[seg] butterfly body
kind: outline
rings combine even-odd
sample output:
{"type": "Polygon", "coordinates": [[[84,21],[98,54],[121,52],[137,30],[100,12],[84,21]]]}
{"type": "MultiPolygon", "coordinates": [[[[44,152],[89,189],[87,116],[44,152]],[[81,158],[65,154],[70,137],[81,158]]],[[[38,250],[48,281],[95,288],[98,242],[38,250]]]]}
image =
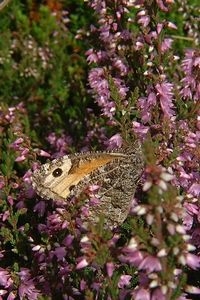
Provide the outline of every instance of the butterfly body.
{"type": "Polygon", "coordinates": [[[66,201],[71,196],[79,196],[86,186],[96,183],[101,186],[98,193],[99,199],[99,204],[90,207],[87,221],[97,222],[100,215],[104,215],[103,216],[107,225],[112,227],[122,223],[126,218],[130,208],[131,200],[135,192],[137,184],[142,172],[144,163],[141,147],[139,143],[136,143],[125,149],[119,149],[112,152],[102,152],[80,153],[63,157],[56,159],[49,163],[42,165],[40,169],[35,171],[32,178],[33,186],[38,194],[43,197],[49,199],[60,199],[66,201]]]}

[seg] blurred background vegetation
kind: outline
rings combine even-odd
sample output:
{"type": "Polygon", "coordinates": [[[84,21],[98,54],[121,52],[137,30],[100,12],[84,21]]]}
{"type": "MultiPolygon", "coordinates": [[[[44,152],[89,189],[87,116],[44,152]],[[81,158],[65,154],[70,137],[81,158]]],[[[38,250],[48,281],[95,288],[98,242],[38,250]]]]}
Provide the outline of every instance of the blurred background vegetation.
{"type": "MultiPolygon", "coordinates": [[[[98,116],[98,128],[106,121],[99,117],[99,110],[88,92],[87,76],[88,72],[88,65],[86,61],[85,52],[92,47],[96,48],[90,37],[90,25],[96,23],[93,11],[88,7],[86,2],[79,0],[75,1],[69,0],[58,1],[52,0],[39,1],[31,0],[11,0],[0,12],[0,101],[3,105],[14,106],[22,101],[27,111],[27,121],[31,129],[30,135],[33,140],[43,148],[47,147],[44,142],[49,133],[54,132],[59,135],[64,132],[73,137],[74,146],[78,149],[84,146],[84,138],[89,130],[95,129],[96,116],[98,116]],[[88,107],[94,111],[87,111],[88,107]]],[[[189,5],[189,1],[176,1],[177,8],[170,15],[171,21],[179,25],[175,40],[177,52],[181,53],[184,48],[191,46],[194,36],[190,40],[188,37],[189,28],[185,25],[188,18],[187,24],[197,24],[191,20],[198,17],[197,2],[192,0],[193,5],[189,5]],[[188,36],[185,39],[179,37],[188,36]]],[[[96,144],[95,133],[90,142],[96,144]]]]}
{"type": "Polygon", "coordinates": [[[31,133],[33,138],[37,139],[37,143],[42,142],[49,132],[55,132],[60,134],[64,131],[73,136],[73,140],[79,142],[82,136],[84,136],[86,111],[86,107],[92,105],[90,97],[87,93],[87,76],[88,68],[85,56],[85,51],[89,48],[88,31],[88,27],[92,22],[93,14],[83,1],[29,1],[24,1],[12,0],[0,13],[0,102],[9,106],[14,106],[21,102],[24,102],[27,112],[30,126],[37,134],[31,133]],[[78,30],[80,34],[78,39],[78,30]]]}

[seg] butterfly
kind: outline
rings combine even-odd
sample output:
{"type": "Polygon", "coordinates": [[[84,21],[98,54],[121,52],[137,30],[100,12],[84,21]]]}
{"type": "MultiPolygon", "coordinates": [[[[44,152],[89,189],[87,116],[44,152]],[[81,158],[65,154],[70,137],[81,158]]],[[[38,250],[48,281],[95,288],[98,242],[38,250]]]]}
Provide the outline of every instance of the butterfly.
{"type": "Polygon", "coordinates": [[[111,227],[114,227],[122,223],[126,218],[129,212],[132,198],[133,197],[144,167],[144,160],[140,142],[136,141],[129,146],[109,152],[90,152],[67,155],[63,156],[41,166],[38,170],[34,171],[32,178],[32,184],[37,194],[44,198],[54,200],[59,199],[65,201],[73,196],[78,197],[81,193],[88,185],[97,184],[101,187],[98,192],[99,201],[98,205],[92,205],[89,209],[89,214],[86,220],[96,223],[99,219],[99,215],[103,216],[107,225],[111,227]]]}

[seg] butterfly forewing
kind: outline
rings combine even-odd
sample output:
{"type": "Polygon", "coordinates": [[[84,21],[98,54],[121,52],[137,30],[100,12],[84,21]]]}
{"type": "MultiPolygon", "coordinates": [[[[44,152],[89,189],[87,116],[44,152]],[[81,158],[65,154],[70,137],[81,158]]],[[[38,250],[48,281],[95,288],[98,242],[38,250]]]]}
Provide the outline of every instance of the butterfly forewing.
{"type": "Polygon", "coordinates": [[[97,183],[100,185],[99,195],[100,203],[96,206],[90,206],[88,220],[94,222],[98,221],[99,215],[103,215],[107,224],[112,227],[123,222],[129,212],[132,196],[134,195],[138,180],[140,178],[143,168],[144,163],[140,143],[136,143],[133,145],[125,149],[121,149],[114,152],[105,152],[81,153],[56,159],[49,163],[42,165],[40,169],[35,171],[32,178],[33,186],[38,194],[43,197],[49,199],[60,199],[65,200],[72,195],[78,196],[88,184],[97,183]]]}

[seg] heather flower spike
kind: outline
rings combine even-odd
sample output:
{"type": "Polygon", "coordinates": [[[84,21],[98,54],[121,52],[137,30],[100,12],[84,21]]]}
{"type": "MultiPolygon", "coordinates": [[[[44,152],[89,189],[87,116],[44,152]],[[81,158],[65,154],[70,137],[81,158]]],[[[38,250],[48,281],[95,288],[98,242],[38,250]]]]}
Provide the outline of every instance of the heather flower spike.
{"type": "Polygon", "coordinates": [[[199,104],[200,94],[199,9],[197,1],[157,0],[153,1],[129,0],[108,1],[102,0],[74,1],[24,1],[22,6],[20,1],[2,0],[0,4],[0,25],[1,31],[0,54],[0,162],[0,298],[4,299],[95,299],[176,300],[185,300],[199,296],[200,242],[200,206],[199,202],[200,188],[200,115],[199,104]],[[63,163],[69,167],[66,172],[61,167],[63,163]],[[34,178],[35,190],[31,185],[34,178]],[[141,153],[140,142],[144,146],[141,153]],[[47,160],[47,164],[40,166],[47,160]]]}

